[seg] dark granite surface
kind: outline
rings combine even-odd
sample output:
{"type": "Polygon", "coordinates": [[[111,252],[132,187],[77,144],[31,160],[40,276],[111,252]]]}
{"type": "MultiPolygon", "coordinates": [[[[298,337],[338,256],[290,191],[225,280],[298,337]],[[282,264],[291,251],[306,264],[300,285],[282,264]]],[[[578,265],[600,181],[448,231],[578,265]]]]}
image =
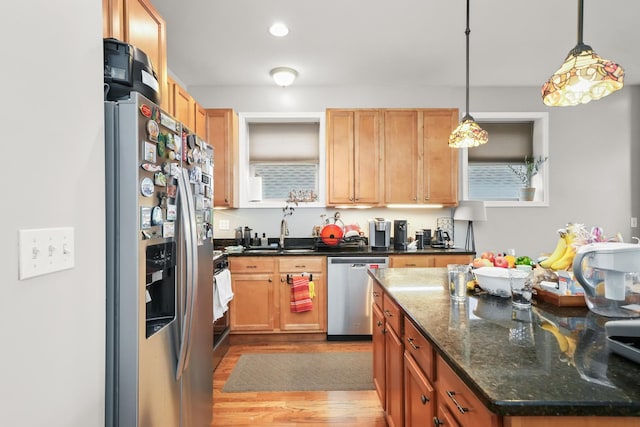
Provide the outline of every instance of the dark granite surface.
{"type": "Polygon", "coordinates": [[[534,302],[533,309],[514,312],[521,320],[511,320],[514,313],[510,299],[486,295],[470,295],[466,304],[451,303],[446,286],[446,268],[391,268],[369,271],[370,275],[382,285],[426,336],[436,350],[491,411],[501,415],[553,415],[640,416],[640,366],[607,350],[603,324],[610,319],[593,314],[586,308],[557,307],[543,302],[534,302]],[[553,332],[543,328],[542,324],[559,326],[556,332],[568,337],[566,351],[560,351],[560,344],[564,339],[557,340],[553,332]]]}
{"type": "MultiPolygon", "coordinates": [[[[395,250],[392,246],[385,249],[372,249],[366,245],[350,245],[331,247],[322,246],[317,248],[313,238],[288,238],[285,247],[293,249],[313,249],[313,251],[307,252],[291,252],[283,251],[277,248],[261,247],[253,247],[247,248],[243,253],[229,253],[230,256],[313,256],[321,255],[326,256],[368,256],[375,255],[379,256],[400,255],[464,255],[462,254],[474,255],[474,253],[461,248],[442,249],[440,248],[427,248],[418,250],[408,251],[395,250]]],[[[224,250],[225,246],[232,246],[236,244],[234,239],[217,239],[213,241],[215,250],[224,250]]],[[[269,243],[275,243],[274,239],[269,239],[269,243]]]]}

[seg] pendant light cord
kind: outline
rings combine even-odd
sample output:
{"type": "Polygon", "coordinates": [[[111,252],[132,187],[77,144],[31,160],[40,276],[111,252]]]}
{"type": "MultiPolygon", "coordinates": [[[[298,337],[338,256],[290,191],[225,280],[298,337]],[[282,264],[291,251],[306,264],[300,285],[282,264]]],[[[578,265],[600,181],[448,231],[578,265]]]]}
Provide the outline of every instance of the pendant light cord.
{"type": "Polygon", "coordinates": [[[469,111],[469,36],[470,32],[469,19],[470,14],[469,13],[469,4],[470,0],[467,0],[466,25],[465,33],[466,37],[466,109],[465,116],[463,119],[463,121],[468,118],[471,118],[469,111]]]}
{"type": "Polygon", "coordinates": [[[578,35],[577,33],[578,41],[578,45],[582,45],[583,43],[583,0],[578,0],[578,35]]]}

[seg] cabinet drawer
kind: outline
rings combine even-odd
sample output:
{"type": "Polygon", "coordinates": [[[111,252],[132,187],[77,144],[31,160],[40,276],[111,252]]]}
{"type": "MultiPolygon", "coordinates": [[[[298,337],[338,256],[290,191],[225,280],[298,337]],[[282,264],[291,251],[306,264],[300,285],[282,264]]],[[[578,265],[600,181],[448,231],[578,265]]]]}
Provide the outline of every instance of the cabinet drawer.
{"type": "Polygon", "coordinates": [[[281,273],[310,272],[323,272],[324,268],[323,261],[325,260],[321,257],[293,257],[285,256],[279,258],[279,270],[281,273]]]}
{"type": "Polygon", "coordinates": [[[400,308],[398,306],[387,294],[384,294],[383,299],[383,310],[384,316],[388,325],[392,327],[398,336],[402,336],[402,329],[401,331],[402,320],[400,308]]]}
{"type": "Polygon", "coordinates": [[[372,294],[374,303],[382,310],[383,308],[383,299],[384,291],[381,285],[379,285],[374,279],[373,283],[372,294]]]}
{"type": "Polygon", "coordinates": [[[435,375],[434,351],[431,345],[408,318],[404,318],[404,326],[405,348],[408,353],[412,355],[421,369],[430,381],[434,381],[435,375]]]}
{"type": "Polygon", "coordinates": [[[468,426],[498,427],[501,425],[499,417],[488,410],[441,357],[437,355],[437,379],[438,401],[451,412],[461,425],[468,426]]]}
{"type": "Polygon", "coordinates": [[[229,267],[232,273],[252,273],[256,272],[265,273],[272,273],[276,271],[276,264],[275,262],[276,258],[272,257],[229,257],[229,267]]]}
{"type": "Polygon", "coordinates": [[[473,255],[439,255],[434,257],[434,262],[433,267],[445,267],[449,264],[470,264],[473,260],[473,255]]]}
{"type": "Polygon", "coordinates": [[[399,268],[424,267],[434,267],[434,257],[426,255],[399,255],[390,257],[390,267],[399,268]]]}

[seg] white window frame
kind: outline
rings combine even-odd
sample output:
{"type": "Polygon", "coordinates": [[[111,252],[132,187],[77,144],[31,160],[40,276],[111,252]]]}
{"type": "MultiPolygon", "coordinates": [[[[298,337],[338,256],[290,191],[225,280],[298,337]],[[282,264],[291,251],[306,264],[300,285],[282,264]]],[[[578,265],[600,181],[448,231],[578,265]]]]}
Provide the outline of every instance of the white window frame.
{"type": "MultiPolygon", "coordinates": [[[[549,135],[548,112],[480,112],[472,114],[476,122],[480,123],[487,122],[506,123],[504,122],[533,122],[533,155],[536,159],[538,156],[549,157],[549,135]]],[[[485,201],[485,206],[490,207],[544,207],[549,206],[549,160],[542,165],[539,173],[532,179],[536,187],[542,189],[542,198],[531,201],[493,201],[489,200],[485,201]]],[[[468,149],[460,149],[460,159],[461,165],[460,172],[460,176],[462,200],[468,200],[469,195],[468,156],[468,149]]],[[[491,135],[489,135],[489,145],[491,142],[491,135]]]]}
{"type": "Polygon", "coordinates": [[[248,113],[238,113],[238,120],[239,126],[238,133],[239,145],[238,149],[239,163],[238,171],[239,175],[238,195],[240,208],[282,208],[287,200],[273,200],[251,201],[249,196],[250,190],[249,179],[251,175],[250,171],[248,130],[251,123],[319,123],[319,143],[318,188],[318,200],[314,202],[308,202],[300,203],[299,207],[325,207],[326,182],[325,117],[325,112],[276,113],[272,112],[250,112],[248,113]]]}

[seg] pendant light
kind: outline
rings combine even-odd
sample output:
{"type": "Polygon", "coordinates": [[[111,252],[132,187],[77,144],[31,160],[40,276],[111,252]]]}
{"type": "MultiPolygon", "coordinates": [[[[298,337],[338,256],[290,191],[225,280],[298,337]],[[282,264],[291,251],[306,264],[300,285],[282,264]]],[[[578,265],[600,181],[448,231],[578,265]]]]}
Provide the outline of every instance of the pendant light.
{"type": "Polygon", "coordinates": [[[465,115],[460,123],[457,127],[451,134],[449,138],[449,147],[456,148],[467,148],[479,146],[488,142],[488,133],[480,127],[469,113],[469,36],[470,32],[469,23],[469,0],[467,0],[466,28],[465,32],[466,38],[466,108],[465,115]]]}
{"type": "Polygon", "coordinates": [[[544,104],[551,106],[573,106],[580,103],[584,104],[593,100],[597,100],[618,90],[623,87],[624,71],[622,67],[611,61],[600,58],[591,48],[583,43],[583,0],[578,0],[578,41],[576,46],[570,51],[560,69],[554,73],[542,88],[542,96],[544,104]]]}

